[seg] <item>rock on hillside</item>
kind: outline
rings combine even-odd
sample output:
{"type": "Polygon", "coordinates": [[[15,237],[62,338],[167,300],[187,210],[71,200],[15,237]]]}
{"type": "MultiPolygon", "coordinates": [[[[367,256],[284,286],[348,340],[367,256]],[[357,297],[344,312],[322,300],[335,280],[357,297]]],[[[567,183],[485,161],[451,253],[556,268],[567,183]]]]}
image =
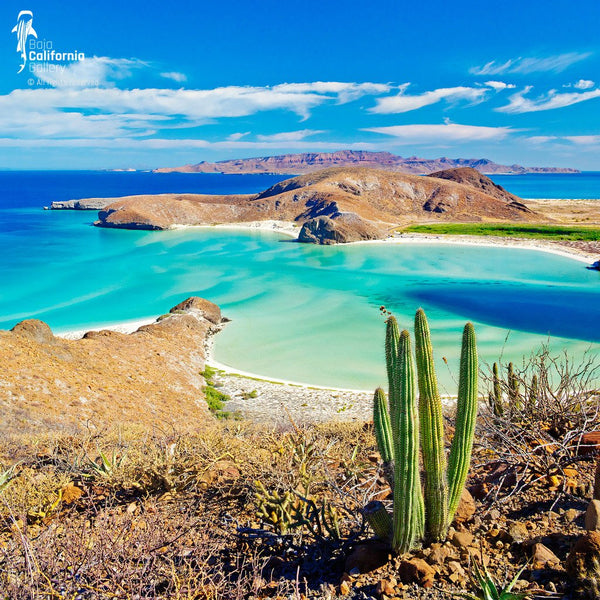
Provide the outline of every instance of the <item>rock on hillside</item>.
{"type": "Polygon", "coordinates": [[[200,425],[208,416],[203,390],[205,383],[200,373],[204,370],[204,347],[206,338],[220,326],[221,318],[219,307],[201,298],[191,298],[173,309],[174,313],[129,335],[107,330],[89,332],[81,340],[69,340],[54,336],[47,324],[34,319],[21,322],[10,331],[0,331],[3,367],[0,373],[0,408],[2,415],[0,434],[41,433],[51,429],[72,430],[83,427],[101,428],[112,423],[138,423],[150,426],[168,427],[171,423],[186,428],[200,425]]]}
{"type": "Polygon", "coordinates": [[[153,196],[133,196],[116,200],[99,213],[98,226],[143,229],[164,229],[178,225],[204,225],[272,220],[294,222],[300,225],[323,216],[339,223],[335,229],[340,233],[330,238],[331,223],[320,221],[305,229],[305,240],[310,230],[313,241],[318,241],[319,232],[327,232],[327,241],[350,241],[385,237],[387,231],[396,226],[410,223],[444,221],[526,221],[536,215],[522,204],[516,196],[502,192],[485,177],[476,181],[465,176],[465,183],[439,177],[422,177],[366,168],[331,168],[285,180],[256,195],[250,196],[219,196],[166,194],[153,196]]]}

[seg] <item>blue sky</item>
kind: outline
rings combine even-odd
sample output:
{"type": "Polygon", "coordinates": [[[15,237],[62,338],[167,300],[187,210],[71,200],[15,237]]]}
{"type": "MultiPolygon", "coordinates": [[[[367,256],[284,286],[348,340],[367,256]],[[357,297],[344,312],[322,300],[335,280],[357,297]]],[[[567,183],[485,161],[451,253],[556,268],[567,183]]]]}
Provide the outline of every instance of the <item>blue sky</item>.
{"type": "Polygon", "coordinates": [[[292,152],[328,151],[348,148],[389,151],[406,156],[486,157],[502,163],[535,166],[567,166],[600,171],[600,3],[596,0],[505,1],[494,4],[468,1],[453,3],[437,0],[419,4],[402,0],[363,2],[302,1],[158,2],[154,0],[94,3],[3,0],[0,13],[0,168],[144,168],[292,152]],[[13,29],[22,10],[33,13],[20,19],[38,34],[27,36],[24,72],[13,29]],[[85,60],[68,61],[30,55],[32,42],[49,51],[85,53],[85,60]]]}

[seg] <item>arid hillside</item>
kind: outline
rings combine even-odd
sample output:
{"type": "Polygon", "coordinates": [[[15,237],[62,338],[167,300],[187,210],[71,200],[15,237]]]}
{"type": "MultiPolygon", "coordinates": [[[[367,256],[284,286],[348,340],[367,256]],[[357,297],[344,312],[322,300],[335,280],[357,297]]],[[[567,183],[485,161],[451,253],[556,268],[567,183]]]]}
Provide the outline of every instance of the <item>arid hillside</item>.
{"type": "Polygon", "coordinates": [[[177,426],[184,429],[195,421],[207,419],[208,411],[203,392],[204,342],[208,334],[219,327],[221,316],[218,306],[199,298],[191,298],[172,309],[173,313],[153,324],[140,327],[136,332],[129,335],[112,331],[88,332],[81,340],[69,340],[54,336],[47,324],[37,320],[22,321],[10,331],[0,330],[3,369],[0,373],[0,406],[3,414],[0,432],[40,433],[59,430],[68,432],[87,427],[95,430],[117,423],[135,423],[151,426],[177,426]]]}
{"type": "Polygon", "coordinates": [[[303,226],[299,240],[330,243],[383,238],[389,230],[399,225],[424,222],[530,221],[539,218],[516,197],[473,169],[459,169],[440,173],[437,177],[423,177],[365,168],[331,168],[285,180],[256,195],[216,196],[185,194],[166,194],[154,196],[133,196],[107,201],[107,206],[99,212],[98,226],[135,229],[165,229],[178,225],[204,225],[272,220],[294,222],[303,226]],[[344,229],[331,237],[331,229],[344,229]],[[306,236],[307,230],[317,233],[316,237],[306,236]]]}

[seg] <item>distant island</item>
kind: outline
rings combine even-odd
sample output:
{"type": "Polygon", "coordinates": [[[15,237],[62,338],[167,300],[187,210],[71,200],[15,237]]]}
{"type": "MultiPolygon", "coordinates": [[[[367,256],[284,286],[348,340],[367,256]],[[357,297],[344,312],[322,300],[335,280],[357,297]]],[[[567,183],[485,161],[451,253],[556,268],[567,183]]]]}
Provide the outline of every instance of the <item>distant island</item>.
{"type": "Polygon", "coordinates": [[[451,158],[443,157],[435,159],[427,159],[414,156],[406,158],[387,152],[343,150],[334,152],[287,154],[275,156],[227,160],[212,163],[204,162],[176,167],[155,168],[154,173],[169,173],[173,172],[190,173],[249,174],[303,174],[331,167],[367,167],[403,173],[421,175],[454,168],[470,167],[484,174],[566,173],[579,173],[578,169],[550,167],[526,167],[519,165],[502,165],[484,158],[477,159],[451,158]]]}

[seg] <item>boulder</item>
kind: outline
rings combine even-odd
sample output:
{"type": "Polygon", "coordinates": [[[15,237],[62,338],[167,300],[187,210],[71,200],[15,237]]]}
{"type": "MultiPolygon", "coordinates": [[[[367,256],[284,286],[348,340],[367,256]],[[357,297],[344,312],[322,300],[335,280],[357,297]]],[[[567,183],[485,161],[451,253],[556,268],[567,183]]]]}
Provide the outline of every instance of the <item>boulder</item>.
{"type": "Polygon", "coordinates": [[[39,343],[48,343],[54,340],[54,337],[50,328],[45,322],[35,319],[29,319],[20,322],[13,327],[11,331],[15,334],[39,343]]]}
{"type": "Polygon", "coordinates": [[[384,232],[373,225],[373,224],[363,219],[354,213],[343,213],[333,219],[327,216],[320,216],[306,221],[302,227],[298,237],[298,241],[306,243],[313,243],[325,245],[339,243],[345,243],[364,240],[382,239],[384,232]]]}
{"type": "Polygon", "coordinates": [[[407,560],[402,560],[399,566],[398,575],[403,584],[409,584],[415,583],[423,587],[428,588],[433,586],[435,577],[435,570],[426,562],[422,559],[418,558],[412,558],[407,560]]]}
{"type": "Polygon", "coordinates": [[[453,523],[460,524],[467,522],[471,519],[477,510],[475,500],[469,491],[465,488],[462,492],[458,507],[455,514],[453,523]]]}
{"type": "Polygon", "coordinates": [[[585,529],[588,531],[596,531],[600,530],[600,500],[593,499],[589,504],[585,514],[585,529]]]}
{"type": "Polygon", "coordinates": [[[546,568],[548,566],[558,565],[560,563],[560,559],[546,546],[539,542],[532,545],[531,552],[532,561],[534,569],[546,568]]]}

